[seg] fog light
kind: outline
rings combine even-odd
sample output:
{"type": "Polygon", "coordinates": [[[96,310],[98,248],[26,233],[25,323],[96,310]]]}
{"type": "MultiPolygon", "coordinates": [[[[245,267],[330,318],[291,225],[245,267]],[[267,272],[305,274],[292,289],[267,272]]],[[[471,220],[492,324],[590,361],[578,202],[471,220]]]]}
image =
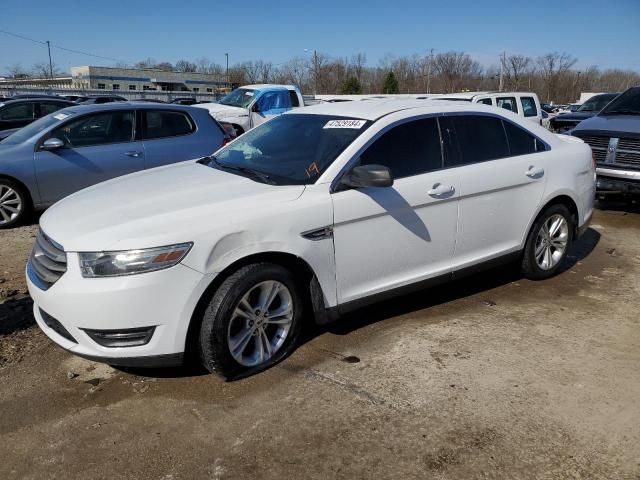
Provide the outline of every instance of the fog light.
{"type": "Polygon", "coordinates": [[[118,347],[129,347],[140,346],[148,344],[156,328],[156,326],[149,327],[117,330],[101,330],[83,329],[89,336],[93,340],[101,346],[113,348],[118,347]]]}

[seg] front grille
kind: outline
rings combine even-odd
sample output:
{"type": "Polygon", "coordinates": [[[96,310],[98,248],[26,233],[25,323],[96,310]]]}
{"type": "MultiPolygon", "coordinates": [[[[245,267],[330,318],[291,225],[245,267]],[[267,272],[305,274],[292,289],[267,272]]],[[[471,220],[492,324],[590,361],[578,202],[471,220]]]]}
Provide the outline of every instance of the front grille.
{"type": "Polygon", "coordinates": [[[640,139],[628,138],[620,138],[618,144],[616,152],[615,163],[626,164],[636,166],[640,166],[640,139]]]}
{"type": "Polygon", "coordinates": [[[618,146],[618,149],[627,150],[632,150],[639,151],[640,153],[640,139],[626,138],[620,138],[618,146]]]}
{"type": "Polygon", "coordinates": [[[599,136],[585,136],[580,138],[586,143],[590,146],[593,152],[596,162],[601,163],[605,162],[609,141],[609,137],[599,136]]]}
{"type": "Polygon", "coordinates": [[[51,239],[39,229],[28,265],[28,272],[33,283],[43,290],[50,288],[67,270],[67,260],[63,247],[51,239]]]}
{"type": "Polygon", "coordinates": [[[74,343],[78,343],[75,339],[58,320],[53,317],[43,310],[39,309],[40,315],[46,325],[51,329],[64,338],[74,343]]]}

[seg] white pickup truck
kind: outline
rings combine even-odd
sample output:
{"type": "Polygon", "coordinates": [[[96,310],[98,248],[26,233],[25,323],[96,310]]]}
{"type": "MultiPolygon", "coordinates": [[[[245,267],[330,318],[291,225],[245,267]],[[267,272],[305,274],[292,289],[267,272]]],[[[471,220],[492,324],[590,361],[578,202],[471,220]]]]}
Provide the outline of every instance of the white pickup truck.
{"type": "Polygon", "coordinates": [[[294,108],[304,106],[304,102],[301,92],[296,86],[290,85],[257,84],[244,86],[237,88],[224,97],[217,103],[202,103],[193,106],[207,109],[217,121],[232,125],[236,129],[236,134],[240,135],[275,116],[280,115],[294,108]]]}

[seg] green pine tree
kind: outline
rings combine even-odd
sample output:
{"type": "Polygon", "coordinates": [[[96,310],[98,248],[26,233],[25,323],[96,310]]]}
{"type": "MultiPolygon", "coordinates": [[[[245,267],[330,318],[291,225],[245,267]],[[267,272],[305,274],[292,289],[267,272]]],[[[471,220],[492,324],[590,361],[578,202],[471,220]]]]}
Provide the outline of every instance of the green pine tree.
{"type": "Polygon", "coordinates": [[[355,76],[349,76],[343,84],[341,90],[341,94],[362,94],[362,89],[361,84],[355,76]]]}
{"type": "Polygon", "coordinates": [[[386,77],[383,86],[382,94],[399,94],[399,88],[398,83],[393,71],[390,71],[386,77]]]}

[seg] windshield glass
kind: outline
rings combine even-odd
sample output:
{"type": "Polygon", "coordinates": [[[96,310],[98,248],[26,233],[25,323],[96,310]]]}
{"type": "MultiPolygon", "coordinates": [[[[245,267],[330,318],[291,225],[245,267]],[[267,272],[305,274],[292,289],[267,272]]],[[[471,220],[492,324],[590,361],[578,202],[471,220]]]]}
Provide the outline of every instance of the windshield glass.
{"type": "Polygon", "coordinates": [[[591,98],[581,105],[578,111],[583,112],[597,112],[601,110],[614,98],[616,97],[616,94],[612,94],[610,95],[598,95],[591,98]]]}
{"type": "Polygon", "coordinates": [[[640,115],[640,87],[635,87],[626,91],[620,95],[603,109],[600,113],[601,115],[618,114],[623,114],[640,115]]]}
{"type": "Polygon", "coordinates": [[[239,88],[234,90],[224,97],[219,101],[220,104],[244,108],[247,108],[254,98],[254,90],[243,88],[239,88]]]}
{"type": "Polygon", "coordinates": [[[285,185],[314,183],[317,179],[345,148],[349,145],[370,126],[371,122],[359,119],[323,115],[301,114],[287,114],[276,118],[249,131],[221,150],[207,164],[211,167],[240,172],[254,179],[267,183],[285,185]]]}
{"type": "Polygon", "coordinates": [[[0,142],[2,144],[8,144],[13,145],[21,143],[29,139],[35,135],[47,129],[51,126],[59,123],[69,117],[72,114],[61,111],[56,112],[41,118],[33,122],[10,135],[0,142]]]}

